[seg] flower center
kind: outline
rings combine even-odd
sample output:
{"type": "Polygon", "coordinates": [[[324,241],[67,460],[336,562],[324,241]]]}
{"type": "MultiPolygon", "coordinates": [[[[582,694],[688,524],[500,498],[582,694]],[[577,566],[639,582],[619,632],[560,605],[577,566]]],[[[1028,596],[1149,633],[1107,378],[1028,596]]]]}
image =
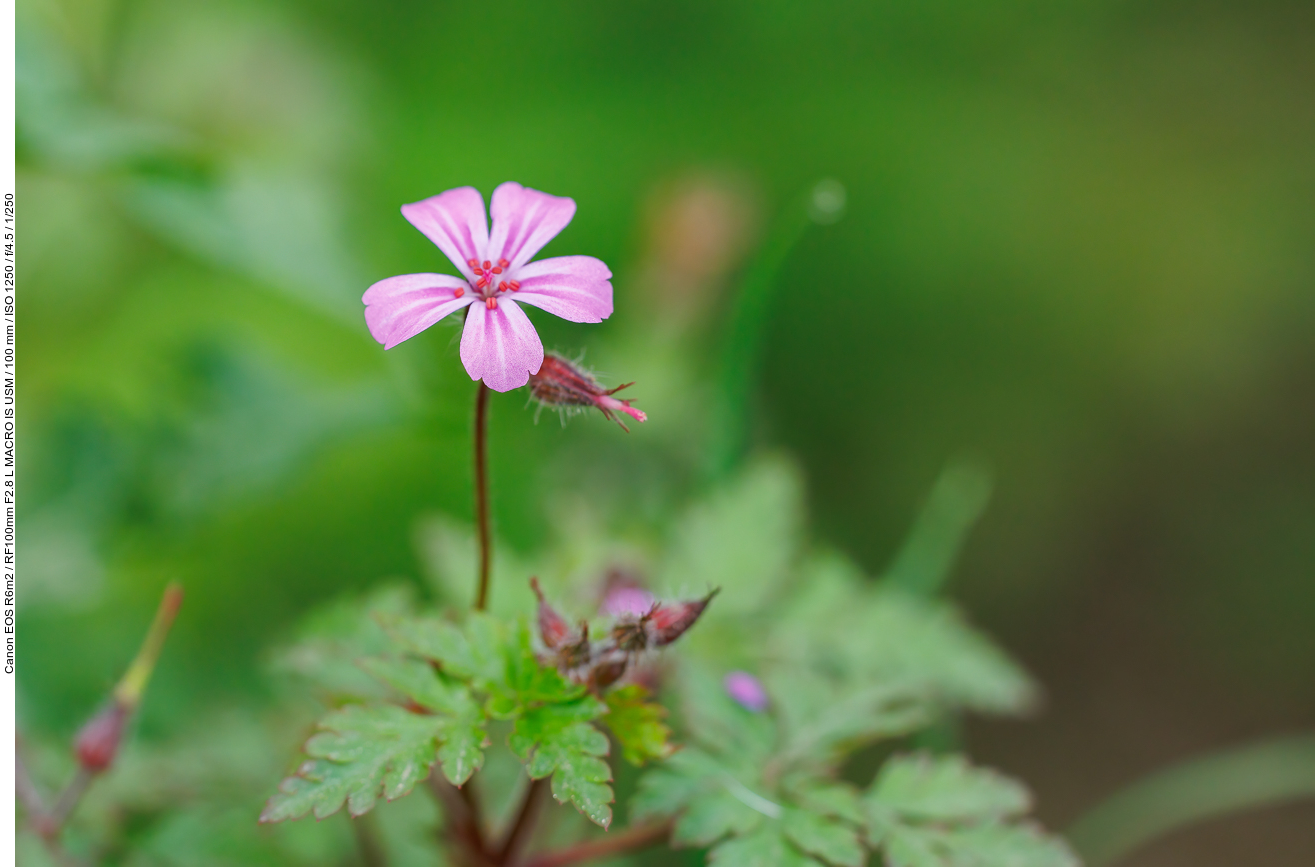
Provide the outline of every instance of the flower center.
{"type": "MultiPolygon", "coordinates": [[[[509,261],[504,258],[498,259],[496,263],[489,260],[472,259],[467,262],[473,273],[472,289],[485,303],[488,309],[495,309],[497,305],[497,297],[500,293],[517,291],[520,287],[519,282],[511,278],[509,261]]],[[[454,294],[459,297],[465,292],[459,288],[454,294]]]]}

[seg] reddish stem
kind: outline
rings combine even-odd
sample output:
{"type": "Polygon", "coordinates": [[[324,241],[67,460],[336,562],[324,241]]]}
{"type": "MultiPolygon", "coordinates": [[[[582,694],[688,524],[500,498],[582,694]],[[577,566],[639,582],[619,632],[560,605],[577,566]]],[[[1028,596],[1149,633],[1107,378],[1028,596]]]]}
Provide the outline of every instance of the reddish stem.
{"type": "Polygon", "coordinates": [[[672,827],[668,821],[654,824],[637,826],[617,833],[552,852],[543,853],[531,858],[524,867],[562,867],[644,848],[656,844],[666,837],[672,827]]]}
{"type": "Polygon", "coordinates": [[[487,407],[489,390],[481,379],[477,391],[475,409],[474,434],[474,468],[475,508],[479,547],[479,563],[478,588],[474,608],[478,611],[484,610],[487,605],[491,564],[491,542],[487,482],[487,407]]]}
{"type": "Polygon", "coordinates": [[[531,781],[525,792],[520,810],[507,831],[497,853],[497,863],[504,865],[512,864],[523,847],[534,827],[547,785],[547,778],[531,781]]]}

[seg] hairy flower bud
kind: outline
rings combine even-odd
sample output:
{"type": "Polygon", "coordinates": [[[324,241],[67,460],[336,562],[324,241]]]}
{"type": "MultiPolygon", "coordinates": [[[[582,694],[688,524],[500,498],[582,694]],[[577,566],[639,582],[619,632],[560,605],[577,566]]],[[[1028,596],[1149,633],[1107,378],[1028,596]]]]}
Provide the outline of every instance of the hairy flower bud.
{"type": "Polygon", "coordinates": [[[537,616],[541,639],[546,647],[551,650],[556,650],[568,641],[570,634],[570,628],[567,622],[546,600],[536,576],[530,579],[531,587],[538,600],[538,609],[537,616]]]}
{"type": "Polygon", "coordinates": [[[653,646],[661,647],[673,642],[692,626],[720,590],[712,591],[700,600],[688,600],[655,607],[647,616],[648,628],[653,646]]]}
{"type": "Polygon", "coordinates": [[[75,739],[75,751],[79,762],[83,768],[94,774],[102,772],[111,766],[116,756],[131,709],[116,700],[100,711],[82,727],[75,739]]]}
{"type": "Polygon", "coordinates": [[[607,419],[615,421],[625,430],[630,430],[616,413],[625,413],[640,422],[647,421],[646,414],[630,406],[632,400],[614,398],[613,394],[635,383],[627,383],[605,391],[591,373],[579,365],[555,353],[546,353],[538,373],[530,376],[529,381],[532,396],[540,405],[550,407],[565,413],[576,412],[592,406],[598,408],[607,419]]]}

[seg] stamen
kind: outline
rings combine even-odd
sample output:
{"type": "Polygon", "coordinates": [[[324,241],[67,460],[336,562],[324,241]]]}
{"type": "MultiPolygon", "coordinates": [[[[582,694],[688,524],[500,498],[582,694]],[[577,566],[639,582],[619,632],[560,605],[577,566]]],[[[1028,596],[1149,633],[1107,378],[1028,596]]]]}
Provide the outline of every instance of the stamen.
{"type": "Polygon", "coordinates": [[[500,274],[503,272],[503,268],[500,266],[495,266],[491,269],[493,274],[500,274]]]}
{"type": "Polygon", "coordinates": [[[468,259],[468,265],[473,269],[478,269],[480,266],[480,261],[474,258],[468,259]]]}
{"type": "Polygon", "coordinates": [[[498,261],[498,265],[503,268],[508,268],[510,264],[508,260],[504,258],[500,258],[498,261]]]}
{"type": "Polygon", "coordinates": [[[464,288],[458,287],[453,292],[453,298],[459,298],[463,297],[464,293],[464,288]]]}
{"type": "Polygon", "coordinates": [[[515,291],[519,290],[520,286],[518,281],[513,280],[508,283],[511,290],[515,291]]]}
{"type": "Polygon", "coordinates": [[[487,270],[491,269],[492,265],[491,261],[485,260],[482,264],[483,270],[487,270]]]}
{"type": "Polygon", "coordinates": [[[488,285],[488,281],[482,276],[476,283],[476,289],[482,289],[488,285]]]}
{"type": "Polygon", "coordinates": [[[508,291],[508,283],[505,281],[500,281],[497,288],[501,291],[508,291]]]}
{"type": "Polygon", "coordinates": [[[498,305],[496,297],[491,296],[485,299],[486,307],[488,310],[492,310],[496,309],[498,305]]]}

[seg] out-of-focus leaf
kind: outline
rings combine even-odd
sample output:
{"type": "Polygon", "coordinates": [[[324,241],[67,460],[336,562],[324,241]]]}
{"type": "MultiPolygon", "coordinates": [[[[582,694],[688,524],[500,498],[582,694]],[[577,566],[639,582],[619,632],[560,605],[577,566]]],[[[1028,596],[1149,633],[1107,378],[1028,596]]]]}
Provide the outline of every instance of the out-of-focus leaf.
{"type": "Polygon", "coordinates": [[[894,757],[884,764],[867,797],[871,804],[893,811],[913,821],[969,822],[1004,818],[1023,814],[1031,808],[1031,796],[1021,784],[989,769],[973,767],[960,755],[938,757],[919,755],[894,757]]]}
{"type": "Polygon", "coordinates": [[[784,836],[779,826],[774,823],[763,824],[756,832],[747,836],[734,838],[719,845],[710,852],[708,858],[710,864],[716,867],[817,867],[818,862],[800,852],[784,836]]]}
{"type": "Polygon", "coordinates": [[[658,584],[671,596],[690,596],[719,586],[723,591],[710,613],[721,620],[758,609],[780,589],[796,554],[802,523],[802,485],[793,466],[783,461],[772,460],[756,463],[709,498],[694,507],[678,522],[672,542],[672,552],[660,571],[658,584]]]}
{"type": "Polygon", "coordinates": [[[397,618],[411,612],[413,604],[413,594],[407,586],[394,585],[381,588],[364,597],[345,597],[316,610],[303,619],[293,643],[274,652],[270,666],[275,672],[289,674],[332,697],[380,697],[382,693],[376,680],[368,676],[357,663],[361,658],[389,650],[391,642],[377,618],[397,618]]]}
{"type": "Polygon", "coordinates": [[[851,826],[822,815],[798,809],[787,809],[781,819],[783,831],[788,838],[803,851],[839,867],[862,867],[866,860],[866,853],[861,844],[858,832],[851,826]]]}
{"type": "Polygon", "coordinates": [[[882,848],[891,867],[959,867],[963,865],[1007,865],[1021,867],[1077,867],[1079,862],[1064,842],[1041,831],[1030,823],[1011,821],[1030,808],[1030,796],[1020,784],[992,771],[972,767],[960,756],[936,757],[917,755],[894,757],[887,762],[864,798],[869,814],[867,833],[869,844],[882,848]]]}
{"type": "Polygon", "coordinates": [[[319,820],[338,811],[346,803],[351,816],[360,816],[374,807],[380,795],[389,801],[408,794],[416,783],[427,778],[436,755],[443,722],[440,718],[412,713],[398,707],[385,705],[372,707],[350,706],[327,716],[320,724],[321,731],[307,742],[306,751],[311,758],[292,776],[285,779],[260,816],[262,822],[277,822],[301,817],[312,812],[319,820]]]}
{"type": "Polygon", "coordinates": [[[693,798],[673,828],[672,843],[678,846],[709,846],[729,834],[740,836],[748,833],[758,826],[765,818],[763,814],[753,809],[721,786],[697,795],[693,798]]]}
{"type": "Polygon", "coordinates": [[[633,684],[610,691],[605,697],[608,713],[604,721],[621,746],[623,757],[633,765],[642,765],[648,761],[666,758],[671,754],[674,748],[670,742],[671,730],[664,722],[666,711],[662,706],[650,700],[646,688],[633,684]]]}
{"type": "Polygon", "coordinates": [[[450,622],[436,618],[418,618],[398,620],[388,623],[388,631],[405,650],[439,663],[445,671],[458,678],[471,680],[485,688],[489,684],[506,682],[507,668],[504,646],[505,637],[504,630],[495,620],[481,613],[472,613],[463,628],[450,622]]]}

